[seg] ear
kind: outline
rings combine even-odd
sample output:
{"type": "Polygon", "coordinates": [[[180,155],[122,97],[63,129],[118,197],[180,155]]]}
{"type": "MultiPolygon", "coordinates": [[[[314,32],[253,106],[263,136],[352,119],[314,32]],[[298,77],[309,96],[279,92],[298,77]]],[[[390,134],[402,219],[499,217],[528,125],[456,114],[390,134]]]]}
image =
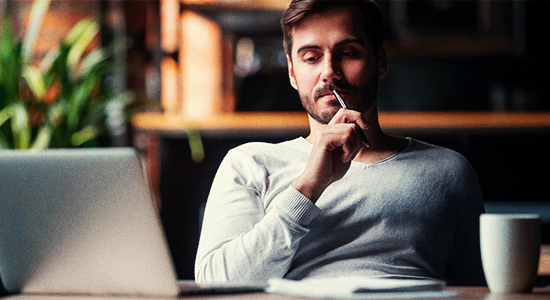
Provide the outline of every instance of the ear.
{"type": "Polygon", "coordinates": [[[383,78],[388,72],[388,68],[387,55],[384,46],[381,46],[378,55],[378,70],[379,78],[383,78]]]}
{"type": "Polygon", "coordinates": [[[288,74],[290,81],[291,86],[295,89],[298,90],[298,88],[292,63],[291,59],[289,55],[286,55],[287,58],[288,74]]]}

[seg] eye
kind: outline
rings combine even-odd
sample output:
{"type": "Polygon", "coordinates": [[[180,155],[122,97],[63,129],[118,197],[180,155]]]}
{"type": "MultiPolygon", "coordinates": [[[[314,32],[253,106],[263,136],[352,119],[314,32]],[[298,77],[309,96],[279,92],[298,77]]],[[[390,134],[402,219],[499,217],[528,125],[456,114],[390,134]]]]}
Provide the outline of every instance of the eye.
{"type": "Polygon", "coordinates": [[[336,48],[335,51],[334,55],[340,60],[354,60],[361,59],[365,58],[367,54],[366,50],[360,43],[352,42],[353,43],[348,43],[336,48]]]}
{"type": "Polygon", "coordinates": [[[303,61],[307,63],[312,64],[318,61],[320,57],[320,56],[312,54],[308,54],[303,57],[303,61]]]}
{"type": "Polygon", "coordinates": [[[356,51],[353,49],[346,49],[341,51],[340,50],[339,56],[342,58],[353,58],[357,57],[357,51],[356,51]]]}

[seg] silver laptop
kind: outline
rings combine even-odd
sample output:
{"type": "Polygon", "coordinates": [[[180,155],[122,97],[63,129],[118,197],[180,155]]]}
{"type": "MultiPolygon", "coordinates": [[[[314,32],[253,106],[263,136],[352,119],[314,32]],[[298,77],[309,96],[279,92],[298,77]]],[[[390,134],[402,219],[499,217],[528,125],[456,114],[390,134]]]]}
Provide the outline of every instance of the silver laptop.
{"type": "Polygon", "coordinates": [[[160,222],[149,192],[139,158],[132,148],[99,148],[32,151],[0,151],[0,277],[6,289],[13,293],[70,294],[116,294],[173,297],[183,293],[226,292],[261,290],[263,286],[249,285],[233,285],[211,286],[197,285],[192,282],[178,282],[160,222]]]}

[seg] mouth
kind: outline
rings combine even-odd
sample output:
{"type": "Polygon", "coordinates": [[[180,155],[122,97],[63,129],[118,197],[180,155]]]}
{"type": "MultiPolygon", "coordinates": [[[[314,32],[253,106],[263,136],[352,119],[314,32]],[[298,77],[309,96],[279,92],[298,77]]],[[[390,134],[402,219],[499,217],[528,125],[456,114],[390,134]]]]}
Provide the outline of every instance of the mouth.
{"type": "MultiPolygon", "coordinates": [[[[341,95],[349,94],[349,90],[347,90],[335,88],[334,91],[336,91],[339,95],[343,96],[341,95]]],[[[332,89],[330,93],[333,94],[332,90],[333,91],[332,89]]]]}
{"type": "Polygon", "coordinates": [[[314,99],[318,102],[323,102],[330,106],[340,107],[340,104],[333,92],[333,90],[335,90],[341,95],[346,93],[350,90],[345,89],[341,89],[335,85],[333,84],[329,84],[331,85],[326,85],[319,89],[314,96],[314,99]]]}
{"type": "Polygon", "coordinates": [[[337,102],[337,100],[333,93],[331,92],[326,92],[328,93],[324,93],[317,96],[317,101],[325,102],[329,102],[332,106],[332,102],[337,102]]]}

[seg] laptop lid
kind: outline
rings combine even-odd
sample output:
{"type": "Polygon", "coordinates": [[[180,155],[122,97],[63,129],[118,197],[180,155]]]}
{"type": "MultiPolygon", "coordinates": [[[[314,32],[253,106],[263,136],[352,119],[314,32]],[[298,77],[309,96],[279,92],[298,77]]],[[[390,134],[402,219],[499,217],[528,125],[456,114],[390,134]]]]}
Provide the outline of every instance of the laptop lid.
{"type": "Polygon", "coordinates": [[[112,294],[124,294],[175,297],[178,293],[177,279],[160,222],[149,193],[139,159],[135,151],[129,148],[100,148],[96,149],[71,149],[38,151],[14,150],[0,151],[0,278],[9,292],[37,293],[112,294]]]}

